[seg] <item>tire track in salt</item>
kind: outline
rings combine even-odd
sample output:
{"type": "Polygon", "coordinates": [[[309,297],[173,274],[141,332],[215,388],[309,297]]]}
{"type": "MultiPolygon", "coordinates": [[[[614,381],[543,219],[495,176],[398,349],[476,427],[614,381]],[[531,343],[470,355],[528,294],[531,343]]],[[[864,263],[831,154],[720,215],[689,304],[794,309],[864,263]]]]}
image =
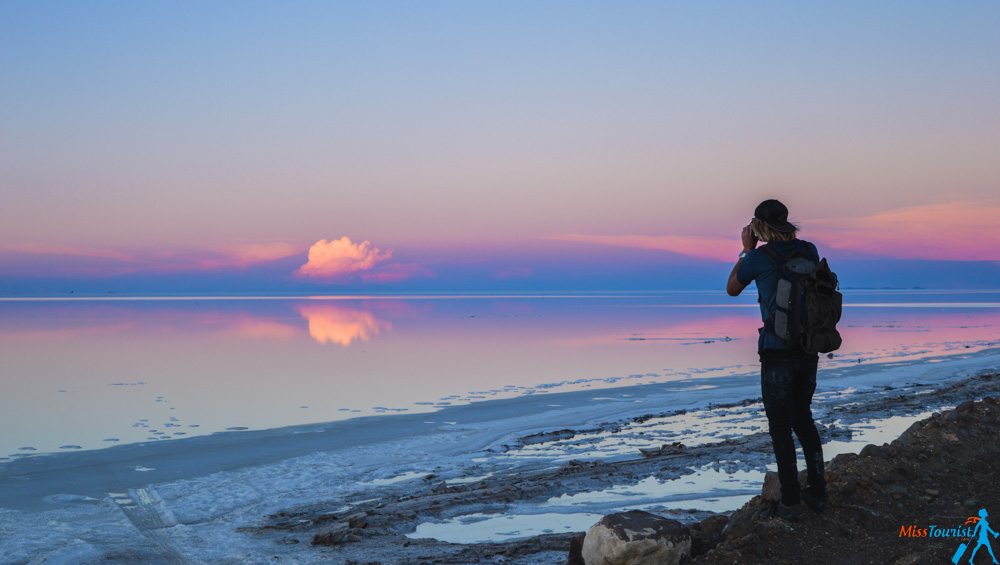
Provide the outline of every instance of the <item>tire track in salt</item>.
{"type": "Polygon", "coordinates": [[[186,557],[176,548],[164,530],[178,524],[177,519],[153,487],[130,489],[126,492],[110,492],[108,495],[129,520],[150,542],[167,563],[178,565],[195,565],[201,563],[186,557]]]}

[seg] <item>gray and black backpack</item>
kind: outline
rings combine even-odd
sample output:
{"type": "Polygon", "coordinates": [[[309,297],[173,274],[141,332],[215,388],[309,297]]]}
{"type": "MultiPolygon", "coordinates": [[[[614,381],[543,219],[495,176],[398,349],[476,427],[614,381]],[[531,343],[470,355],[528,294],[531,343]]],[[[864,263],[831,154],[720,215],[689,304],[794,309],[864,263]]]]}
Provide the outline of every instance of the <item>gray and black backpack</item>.
{"type": "Polygon", "coordinates": [[[828,353],[841,347],[842,339],[836,328],[842,314],[842,299],[836,274],[831,271],[825,258],[817,262],[804,254],[804,245],[800,245],[788,255],[784,255],[767,245],[761,246],[775,265],[779,277],[774,305],[769,322],[765,324],[765,330],[785,341],[790,349],[798,349],[810,353],[828,353]]]}

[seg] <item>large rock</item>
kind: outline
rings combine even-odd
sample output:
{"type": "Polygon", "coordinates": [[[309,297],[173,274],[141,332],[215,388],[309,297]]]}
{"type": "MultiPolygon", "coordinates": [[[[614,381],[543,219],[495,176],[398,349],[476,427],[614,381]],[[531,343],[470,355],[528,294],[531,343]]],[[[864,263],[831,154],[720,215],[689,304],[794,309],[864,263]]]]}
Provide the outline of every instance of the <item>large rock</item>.
{"type": "Polygon", "coordinates": [[[768,471],[765,475],[761,493],[763,500],[767,502],[779,502],[781,499],[781,486],[778,473],[773,471],[768,471]]]}
{"type": "Polygon", "coordinates": [[[634,510],[605,516],[588,531],[584,539],[582,551],[583,559],[586,565],[677,565],[683,557],[690,553],[691,545],[691,536],[689,530],[678,521],[665,518],[643,511],[634,510]]]}

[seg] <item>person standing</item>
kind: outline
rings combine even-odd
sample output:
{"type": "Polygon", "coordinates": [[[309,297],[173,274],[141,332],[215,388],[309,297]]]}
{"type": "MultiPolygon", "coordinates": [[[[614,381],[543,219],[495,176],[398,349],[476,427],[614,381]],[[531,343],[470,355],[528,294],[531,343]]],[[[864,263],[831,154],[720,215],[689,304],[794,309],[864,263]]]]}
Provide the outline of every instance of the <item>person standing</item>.
{"type": "Polygon", "coordinates": [[[727,294],[736,297],[752,282],[756,283],[763,325],[759,330],[758,351],[761,364],[761,391],[781,486],[781,499],[775,510],[778,516],[795,520],[801,513],[802,502],[817,512],[822,511],[827,501],[822,444],[812,416],[811,403],[816,386],[818,355],[801,349],[797,343],[786,342],[775,333],[776,298],[783,260],[796,253],[818,263],[819,254],[815,244],[797,238],[798,227],[788,220],[788,208],[778,200],[768,199],[758,205],[749,224],[743,228],[741,236],[743,248],[727,282],[727,294]],[[807,467],[808,484],[804,490],[799,485],[793,431],[801,444],[807,467]],[[758,241],[765,241],[765,245],[758,247],[758,241]]]}

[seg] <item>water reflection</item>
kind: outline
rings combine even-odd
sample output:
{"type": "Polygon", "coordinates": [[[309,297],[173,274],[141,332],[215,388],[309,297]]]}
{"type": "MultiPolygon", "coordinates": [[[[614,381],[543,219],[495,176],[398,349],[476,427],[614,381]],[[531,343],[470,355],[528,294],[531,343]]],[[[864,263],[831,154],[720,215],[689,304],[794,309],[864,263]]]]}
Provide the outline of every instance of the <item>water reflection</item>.
{"type": "Polygon", "coordinates": [[[242,338],[269,340],[289,340],[294,338],[301,332],[298,326],[271,319],[246,315],[241,315],[233,318],[230,328],[231,333],[242,338]]]}
{"type": "Polygon", "coordinates": [[[370,310],[327,304],[310,304],[298,306],[297,310],[301,316],[307,320],[309,333],[313,340],[321,344],[330,343],[347,347],[356,341],[367,342],[384,330],[392,330],[391,322],[380,320],[370,310]]]}
{"type": "MultiPolygon", "coordinates": [[[[161,440],[241,427],[264,428],[402,411],[429,411],[439,406],[520,395],[652,383],[670,383],[682,396],[686,379],[753,373],[758,370],[755,341],[760,314],[748,299],[746,306],[677,304],[679,297],[628,296],[608,298],[358,298],[330,297],[242,300],[0,301],[0,437],[0,457],[59,450],[61,446],[104,447],[113,443],[161,440]]],[[[885,306],[847,310],[843,321],[844,346],[833,359],[822,358],[822,367],[857,366],[976,351],[996,344],[1000,308],[917,308],[885,306]]]]}

